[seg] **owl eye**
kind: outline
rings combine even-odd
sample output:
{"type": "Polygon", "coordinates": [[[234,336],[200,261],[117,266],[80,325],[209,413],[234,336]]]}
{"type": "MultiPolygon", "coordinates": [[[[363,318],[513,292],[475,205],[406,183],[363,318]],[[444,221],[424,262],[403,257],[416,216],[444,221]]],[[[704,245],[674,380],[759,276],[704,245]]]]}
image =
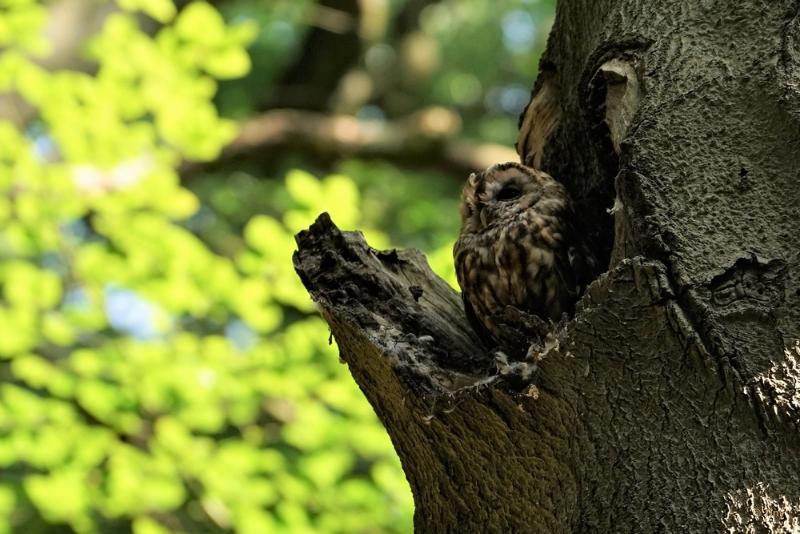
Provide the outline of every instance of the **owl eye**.
{"type": "Polygon", "coordinates": [[[503,201],[508,201],[513,200],[520,197],[521,191],[519,187],[515,185],[511,184],[507,184],[498,192],[496,196],[496,200],[503,201]]]}

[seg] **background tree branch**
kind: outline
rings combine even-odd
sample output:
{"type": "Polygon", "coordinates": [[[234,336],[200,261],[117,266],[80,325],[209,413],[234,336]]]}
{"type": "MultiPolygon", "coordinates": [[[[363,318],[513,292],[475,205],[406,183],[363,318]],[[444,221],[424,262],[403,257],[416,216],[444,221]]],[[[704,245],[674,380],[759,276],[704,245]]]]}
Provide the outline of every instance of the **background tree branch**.
{"type": "Polygon", "coordinates": [[[292,109],[272,110],[244,123],[238,137],[224,149],[219,159],[211,164],[185,162],[180,172],[185,178],[211,165],[218,165],[231,158],[254,157],[267,159],[272,155],[291,150],[299,150],[318,159],[338,159],[344,157],[378,157],[396,161],[413,162],[417,165],[443,166],[454,172],[468,173],[488,166],[499,161],[516,159],[515,151],[505,146],[489,143],[478,143],[458,138],[462,122],[456,112],[440,107],[430,107],[396,121],[362,120],[350,115],[332,115],[292,109]]]}

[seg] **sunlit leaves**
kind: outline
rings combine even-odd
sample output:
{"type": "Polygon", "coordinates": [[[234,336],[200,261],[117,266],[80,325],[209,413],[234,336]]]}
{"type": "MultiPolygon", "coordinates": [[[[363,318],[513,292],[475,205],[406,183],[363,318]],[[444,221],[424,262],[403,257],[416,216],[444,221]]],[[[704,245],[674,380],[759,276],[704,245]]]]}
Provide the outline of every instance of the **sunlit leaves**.
{"type": "Polygon", "coordinates": [[[253,24],[241,25],[237,27],[228,27],[218,12],[208,4],[201,2],[193,2],[182,12],[174,28],[177,37],[194,45],[185,52],[191,56],[191,60],[217,79],[237,78],[247,73],[250,68],[250,58],[241,47],[248,44],[254,39],[257,30],[253,24]]]}
{"type": "Polygon", "coordinates": [[[286,175],[286,187],[291,196],[298,203],[298,208],[286,212],[284,216],[284,222],[291,231],[296,232],[310,225],[318,214],[324,211],[328,211],[332,218],[341,227],[346,229],[355,227],[359,223],[360,214],[358,210],[359,200],[359,193],[353,181],[344,175],[331,175],[320,181],[306,172],[299,170],[295,170],[286,175]]]}
{"type": "Polygon", "coordinates": [[[428,261],[433,271],[441,277],[453,288],[458,290],[459,286],[457,281],[453,259],[453,242],[448,242],[431,252],[428,256],[428,261]]]}
{"type": "MultiPolygon", "coordinates": [[[[43,10],[38,2],[0,2],[0,91],[17,94],[35,110],[35,118],[23,128],[0,121],[0,373],[0,463],[5,473],[0,492],[0,532],[67,527],[79,532],[133,531],[138,534],[224,530],[240,532],[356,532],[370,529],[409,530],[411,505],[388,438],[327,340],[326,329],[292,268],[293,234],[326,208],[345,228],[363,225],[358,188],[346,174],[320,178],[296,170],[273,192],[284,204],[255,217],[245,214],[224,248],[211,247],[195,230],[212,209],[180,183],[177,168],[184,159],[213,159],[236,134],[236,124],[219,116],[213,101],[219,80],[243,76],[251,67],[245,48],[256,33],[250,23],[228,24],[209,3],[193,2],[179,9],[169,0],[121,0],[86,48],[91,69],[49,71],[27,56],[37,49],[43,10]],[[397,474],[398,485],[379,489],[372,470],[397,474]],[[162,24],[145,32],[139,11],[162,24]],[[382,508],[393,510],[390,520],[382,519],[382,508]]],[[[235,196],[226,213],[233,220],[241,207],[235,196]]],[[[250,199],[257,206],[273,205],[267,196],[250,199]]]]}
{"type": "MultiPolygon", "coordinates": [[[[117,14],[110,17],[99,36],[93,41],[91,50],[101,66],[92,98],[79,101],[85,106],[92,102],[101,109],[92,109],[92,117],[109,117],[109,122],[100,126],[113,135],[114,118],[143,119],[152,114],[154,123],[141,122],[140,138],[130,141],[130,153],[142,152],[142,148],[133,145],[156,141],[158,137],[190,158],[209,159],[215,157],[221,147],[233,138],[236,130],[231,122],[220,118],[210,100],[217,87],[212,78],[233,78],[241,76],[250,69],[249,59],[244,47],[253,39],[254,29],[246,24],[234,27],[227,26],[214,8],[203,2],[193,2],[182,10],[172,26],[166,26],[152,39],[140,30],[131,15],[117,14]],[[116,61],[120,57],[126,57],[124,62],[116,61]]],[[[170,18],[172,14],[165,11],[163,16],[170,18]]]]}
{"type": "Polygon", "coordinates": [[[41,34],[41,30],[46,18],[46,11],[45,6],[35,0],[2,0],[0,4],[0,47],[16,46],[30,52],[39,53],[46,51],[46,43],[41,34]]]}
{"type": "MultiPolygon", "coordinates": [[[[0,517],[8,517],[14,510],[16,503],[16,496],[14,490],[7,485],[0,485],[0,517]]],[[[4,524],[0,523],[0,533],[11,533],[11,525],[7,523],[4,524]]]]}
{"type": "Polygon", "coordinates": [[[86,485],[85,473],[79,470],[66,467],[57,469],[46,475],[32,475],[25,480],[25,488],[28,495],[46,519],[56,522],[70,522],[77,526],[84,526],[89,520],[87,515],[89,500],[89,494],[86,485]]]}
{"type": "Polygon", "coordinates": [[[53,307],[59,300],[61,296],[61,281],[56,273],[38,268],[28,263],[19,261],[9,261],[0,266],[0,279],[3,289],[3,296],[6,302],[12,306],[23,307],[34,307],[40,309],[47,309],[53,307]]]}
{"type": "Polygon", "coordinates": [[[169,22],[174,16],[176,12],[175,6],[171,0],[118,0],[117,4],[124,9],[132,11],[141,10],[153,18],[162,23],[169,22]]]}
{"type": "Polygon", "coordinates": [[[38,343],[38,336],[36,331],[37,323],[36,313],[29,309],[16,308],[12,308],[0,305],[0,350],[0,358],[9,358],[16,354],[30,350],[38,343]]]}
{"type": "Polygon", "coordinates": [[[53,272],[37,268],[29,263],[20,261],[9,261],[0,266],[0,282],[4,304],[0,304],[0,325],[0,355],[10,356],[18,352],[29,350],[36,344],[39,315],[40,310],[49,309],[56,305],[61,296],[62,287],[60,278],[53,272]]]}
{"type": "Polygon", "coordinates": [[[71,397],[75,388],[75,381],[74,377],[60,368],[52,364],[45,359],[35,355],[31,354],[16,357],[11,364],[12,373],[19,379],[31,387],[44,390],[57,397],[71,397]]]}
{"type": "Polygon", "coordinates": [[[244,271],[261,278],[268,280],[270,289],[278,302],[303,310],[311,311],[313,307],[302,287],[294,283],[293,279],[296,275],[292,266],[291,259],[295,246],[291,233],[279,222],[269,216],[256,216],[247,225],[244,232],[245,241],[250,245],[251,250],[242,254],[239,259],[239,264],[244,271]]]}
{"type": "Polygon", "coordinates": [[[106,488],[106,492],[103,499],[103,511],[111,517],[170,510],[180,505],[186,499],[186,489],[180,479],[175,465],[169,459],[158,453],[148,454],[126,444],[118,444],[109,455],[106,488]],[[140,489],[147,488],[146,492],[140,489]]]}

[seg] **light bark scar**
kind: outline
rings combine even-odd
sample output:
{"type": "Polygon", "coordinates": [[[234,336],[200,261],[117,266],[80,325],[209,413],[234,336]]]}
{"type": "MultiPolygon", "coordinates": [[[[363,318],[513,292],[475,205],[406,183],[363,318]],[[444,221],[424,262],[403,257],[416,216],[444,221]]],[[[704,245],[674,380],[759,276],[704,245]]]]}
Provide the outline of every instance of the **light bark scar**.
{"type": "Polygon", "coordinates": [[[620,154],[621,144],[627,133],[629,127],[638,108],[640,100],[640,83],[633,65],[629,62],[615,58],[603,64],[598,70],[596,76],[602,76],[606,85],[605,120],[608,126],[611,139],[615,153],[620,154]]]}
{"type": "MultiPolygon", "coordinates": [[[[595,88],[601,87],[605,88],[605,101],[599,104],[604,111],[603,122],[605,123],[614,152],[618,157],[621,151],[621,145],[627,134],[640,104],[641,94],[641,86],[634,65],[630,62],[617,57],[606,62],[598,68],[590,85],[595,88]]],[[[623,258],[629,255],[627,244],[632,241],[630,226],[628,219],[630,215],[627,211],[622,199],[618,196],[610,213],[614,214],[615,234],[615,245],[612,255],[610,266],[614,266],[623,258]]]]}
{"type": "Polygon", "coordinates": [[[545,144],[559,123],[561,115],[561,110],[559,102],[559,88],[552,74],[541,74],[545,77],[540,86],[523,112],[523,114],[515,147],[522,163],[537,169],[541,169],[545,144]]]}

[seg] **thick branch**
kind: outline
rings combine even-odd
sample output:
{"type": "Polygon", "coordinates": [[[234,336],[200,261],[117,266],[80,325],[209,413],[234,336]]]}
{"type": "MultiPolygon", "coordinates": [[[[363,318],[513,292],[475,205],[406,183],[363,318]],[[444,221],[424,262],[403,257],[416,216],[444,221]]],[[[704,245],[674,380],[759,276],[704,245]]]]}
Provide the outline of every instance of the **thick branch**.
{"type": "Polygon", "coordinates": [[[559,400],[546,400],[526,407],[521,406],[539,395],[535,389],[518,398],[508,391],[505,383],[493,376],[494,365],[488,352],[468,326],[459,296],[432,272],[419,251],[376,251],[368,246],[360,233],[341,233],[324,213],[308,231],[298,234],[295,268],[328,322],[340,348],[341,355],[388,430],[402,460],[417,502],[416,527],[418,532],[526,532],[533,527],[540,532],[564,532],[575,519],[576,489],[575,474],[569,468],[572,449],[561,450],[553,440],[560,440],[557,428],[573,419],[570,406],[559,400]],[[546,410],[559,415],[553,427],[531,433],[528,409],[546,410]],[[492,518],[482,517],[480,503],[490,503],[492,518]],[[515,491],[524,497],[525,509],[520,509],[520,500],[504,498],[515,491]]]}

